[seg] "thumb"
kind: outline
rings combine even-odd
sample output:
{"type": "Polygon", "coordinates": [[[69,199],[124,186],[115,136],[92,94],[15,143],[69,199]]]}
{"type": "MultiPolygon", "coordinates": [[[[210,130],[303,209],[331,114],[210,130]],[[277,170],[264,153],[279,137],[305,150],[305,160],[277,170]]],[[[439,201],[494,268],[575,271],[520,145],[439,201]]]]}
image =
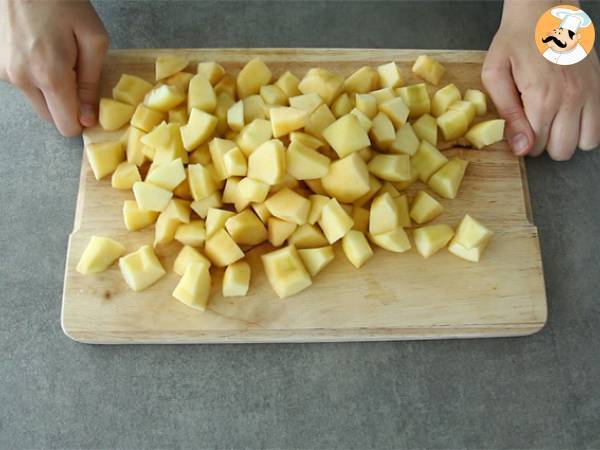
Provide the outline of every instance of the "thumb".
{"type": "Polygon", "coordinates": [[[535,140],[535,136],[524,112],[522,103],[513,78],[509,64],[505,66],[496,68],[484,68],[482,72],[482,80],[500,116],[507,122],[506,133],[507,139],[514,153],[519,156],[523,156],[529,153],[533,146],[535,140]]]}
{"type": "Polygon", "coordinates": [[[98,91],[99,83],[104,56],[108,47],[108,38],[106,34],[101,32],[92,34],[84,32],[84,34],[77,35],[78,54],[77,65],[77,74],[78,92],[80,116],[79,119],[82,125],[86,127],[93,126],[97,121],[98,91]]]}

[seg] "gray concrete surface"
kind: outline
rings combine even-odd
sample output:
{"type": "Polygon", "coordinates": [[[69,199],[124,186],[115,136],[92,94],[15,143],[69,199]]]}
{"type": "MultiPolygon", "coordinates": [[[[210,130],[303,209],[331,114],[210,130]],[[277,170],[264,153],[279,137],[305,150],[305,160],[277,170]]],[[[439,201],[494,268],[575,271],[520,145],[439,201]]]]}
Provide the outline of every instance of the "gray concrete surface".
{"type": "MultiPolygon", "coordinates": [[[[600,217],[598,180],[600,152],[580,154],[568,163],[554,163],[545,157],[527,162],[535,220],[540,229],[550,312],[549,324],[540,334],[526,338],[454,341],[291,345],[171,346],[135,346],[107,347],[76,344],[62,334],[59,320],[65,253],[74,213],[81,154],[81,140],[61,138],[51,127],[37,119],[14,89],[0,85],[0,385],[0,448],[358,448],[600,448],[600,217]]],[[[459,48],[486,48],[499,21],[500,3],[394,3],[288,2],[278,3],[97,1],[97,6],[110,31],[113,47],[292,46],[459,48]]],[[[600,17],[600,5],[586,4],[591,17],[600,17]]]]}

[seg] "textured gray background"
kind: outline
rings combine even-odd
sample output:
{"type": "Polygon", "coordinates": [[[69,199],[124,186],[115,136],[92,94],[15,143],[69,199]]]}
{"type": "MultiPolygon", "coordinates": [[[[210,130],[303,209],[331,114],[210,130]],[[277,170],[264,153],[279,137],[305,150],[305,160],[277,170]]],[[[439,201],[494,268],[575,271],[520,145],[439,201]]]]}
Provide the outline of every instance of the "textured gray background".
{"type": "MultiPolygon", "coordinates": [[[[59,323],[62,284],[67,237],[72,227],[81,155],[81,140],[61,138],[50,126],[39,121],[14,89],[0,84],[0,442],[0,448],[145,447],[315,447],[344,448],[391,447],[600,448],[600,255],[600,219],[597,178],[600,171],[600,152],[579,154],[569,163],[554,163],[545,157],[527,162],[535,220],[540,229],[550,312],[550,323],[540,334],[525,338],[455,341],[290,345],[156,346],[103,347],[78,344],[63,336],[59,323]]],[[[378,3],[149,2],[100,2],[95,3],[110,32],[113,47],[327,46],[340,47],[487,48],[500,19],[500,3],[378,3]]],[[[591,17],[600,17],[600,5],[586,5],[591,17]]]]}

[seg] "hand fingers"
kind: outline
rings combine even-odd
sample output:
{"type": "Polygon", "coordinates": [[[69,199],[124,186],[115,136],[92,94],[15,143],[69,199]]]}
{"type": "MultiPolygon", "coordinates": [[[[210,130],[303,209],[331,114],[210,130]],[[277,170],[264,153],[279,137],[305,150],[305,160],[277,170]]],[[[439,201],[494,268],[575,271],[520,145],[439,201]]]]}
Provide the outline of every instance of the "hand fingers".
{"type": "Polygon", "coordinates": [[[571,158],[575,151],[579,140],[579,134],[581,111],[580,107],[576,108],[566,106],[561,108],[554,119],[546,148],[551,158],[557,161],[565,161],[571,158]]]}
{"type": "Polygon", "coordinates": [[[579,141],[578,145],[581,150],[591,150],[600,146],[600,101],[592,101],[587,102],[584,107],[581,114],[581,127],[579,133],[579,141]]]}
{"type": "Polygon", "coordinates": [[[75,136],[81,134],[81,126],[78,119],[78,101],[76,93],[76,85],[75,74],[69,70],[60,82],[56,76],[49,75],[49,79],[40,86],[42,90],[54,122],[58,130],[65,136],[75,136]]]}
{"type": "Polygon", "coordinates": [[[495,68],[485,68],[482,72],[482,80],[487,90],[501,117],[506,120],[506,135],[509,143],[514,153],[520,156],[526,155],[532,147],[534,140],[534,134],[526,116],[524,112],[520,97],[514,82],[510,66],[506,65],[505,67],[495,68]]]}
{"type": "Polygon", "coordinates": [[[43,94],[40,90],[33,86],[28,86],[20,88],[24,95],[28,98],[29,102],[37,114],[44,119],[51,123],[53,122],[51,114],[47,106],[45,98],[43,94]]]}
{"type": "Polygon", "coordinates": [[[523,101],[525,114],[535,135],[534,143],[529,153],[530,156],[539,156],[546,148],[550,135],[550,131],[557,112],[558,108],[553,96],[549,95],[545,90],[540,88],[529,91],[523,95],[523,101]]]}

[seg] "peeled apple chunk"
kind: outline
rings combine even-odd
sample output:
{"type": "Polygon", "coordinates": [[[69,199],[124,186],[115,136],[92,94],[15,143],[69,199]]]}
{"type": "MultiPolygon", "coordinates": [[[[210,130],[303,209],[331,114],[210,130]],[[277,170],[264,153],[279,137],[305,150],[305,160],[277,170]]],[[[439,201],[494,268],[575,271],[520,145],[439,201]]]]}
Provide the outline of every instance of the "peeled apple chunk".
{"type": "Polygon", "coordinates": [[[177,275],[183,276],[189,264],[194,263],[199,263],[205,265],[208,269],[211,265],[210,261],[197,250],[190,246],[184,245],[178,254],[173,264],[173,270],[177,275]]]}
{"type": "Polygon", "coordinates": [[[415,196],[410,209],[410,217],[419,224],[421,224],[432,220],[441,214],[444,210],[443,206],[434,198],[424,191],[419,191],[415,196]]]}
{"type": "Polygon", "coordinates": [[[188,152],[193,150],[208,140],[214,131],[217,125],[217,118],[214,116],[196,108],[192,108],[189,117],[187,124],[181,127],[180,131],[182,140],[184,147],[188,152]]]}
{"type": "Polygon", "coordinates": [[[337,198],[340,202],[351,203],[367,193],[370,189],[368,168],[366,164],[357,153],[353,153],[343,158],[331,163],[328,174],[321,178],[322,185],[329,196],[337,198]]]}
{"type": "Polygon", "coordinates": [[[476,108],[473,103],[464,100],[460,100],[455,102],[448,107],[448,111],[457,111],[462,112],[465,116],[467,120],[468,124],[470,124],[474,118],[476,114],[476,108]]]}
{"type": "Polygon", "coordinates": [[[286,157],[285,156],[285,149],[281,141],[274,139],[263,143],[251,153],[248,159],[248,168],[247,177],[261,181],[270,185],[274,185],[280,182],[283,178],[285,174],[286,157]]]}
{"type": "Polygon", "coordinates": [[[396,91],[409,109],[409,117],[413,118],[421,116],[421,115],[430,113],[430,108],[431,104],[429,95],[425,83],[420,83],[412,85],[400,87],[396,91]]]}
{"type": "Polygon", "coordinates": [[[137,292],[147,288],[163,277],[166,273],[155,253],[153,249],[150,245],[145,245],[135,252],[129,254],[120,258],[119,262],[119,266],[124,279],[130,288],[137,292]]]}
{"type": "Polygon", "coordinates": [[[206,232],[203,220],[193,220],[188,223],[183,223],[178,226],[175,234],[174,239],[183,244],[195,247],[199,247],[205,242],[206,236],[206,232]]]}
{"type": "Polygon", "coordinates": [[[395,62],[389,62],[391,63],[384,64],[377,67],[377,72],[379,76],[380,86],[383,87],[389,87],[394,88],[403,85],[403,79],[401,74],[395,62]]]}
{"type": "Polygon", "coordinates": [[[382,112],[380,112],[373,118],[371,127],[369,134],[375,147],[380,150],[387,152],[389,148],[394,141],[396,136],[395,128],[390,118],[382,112]]]}
{"type": "Polygon", "coordinates": [[[205,252],[207,257],[218,267],[224,267],[244,258],[244,253],[229,234],[225,230],[221,229],[214,233],[211,237],[206,240],[205,245],[205,252]]]}
{"type": "Polygon", "coordinates": [[[281,89],[289,99],[290,98],[301,94],[298,88],[298,85],[300,81],[294,74],[289,71],[284,72],[274,84],[281,89]]]}
{"type": "Polygon", "coordinates": [[[209,113],[213,113],[217,105],[217,99],[216,94],[209,80],[203,74],[196,74],[190,81],[188,91],[188,112],[192,111],[193,108],[209,113]]]}
{"type": "Polygon", "coordinates": [[[178,158],[170,162],[158,165],[157,167],[147,174],[145,181],[168,191],[172,191],[182,182],[186,179],[186,173],[182,162],[180,158],[178,158]]]}
{"type": "Polygon", "coordinates": [[[311,276],[315,276],[325,268],[335,257],[332,246],[323,246],[323,247],[304,249],[297,249],[298,253],[304,265],[309,272],[311,276]]]}
{"type": "Polygon", "coordinates": [[[284,188],[271,196],[265,202],[265,204],[272,216],[274,216],[286,221],[302,225],[306,223],[309,215],[311,204],[309,200],[288,188],[284,188]]]}
{"type": "Polygon", "coordinates": [[[342,238],[342,248],[347,258],[355,268],[360,268],[369,259],[373,256],[373,251],[366,238],[362,232],[355,230],[351,230],[342,238]]]}
{"type": "Polygon", "coordinates": [[[467,112],[455,110],[447,110],[437,118],[437,124],[442,132],[444,140],[448,141],[456,139],[464,135],[468,128],[469,124],[469,117],[467,112]]]}
{"type": "Polygon", "coordinates": [[[184,91],[177,86],[171,85],[160,85],[147,94],[144,100],[144,104],[150,108],[157,111],[166,112],[174,108],[186,100],[186,95],[184,91]]]}
{"type": "Polygon", "coordinates": [[[225,221],[225,228],[229,234],[237,244],[248,245],[252,246],[257,245],[267,240],[267,230],[262,221],[249,209],[246,209],[225,221]]]}
{"type": "Polygon", "coordinates": [[[370,234],[378,234],[393,230],[399,226],[399,216],[396,202],[394,200],[390,194],[386,192],[376,197],[373,201],[370,209],[369,230],[370,234]]]}
{"type": "Polygon", "coordinates": [[[286,163],[287,173],[298,180],[313,179],[320,178],[328,174],[331,161],[329,158],[322,154],[296,141],[291,143],[288,147],[286,154],[286,163]]]}
{"type": "Polygon", "coordinates": [[[431,113],[434,117],[438,117],[446,111],[450,105],[456,102],[461,100],[461,95],[459,89],[452,83],[440,89],[435,92],[432,98],[431,103],[431,113]]]}
{"type": "Polygon", "coordinates": [[[355,104],[356,108],[366,115],[369,119],[373,119],[378,112],[377,101],[374,95],[370,93],[364,94],[355,94],[355,104]]]}
{"type": "Polygon", "coordinates": [[[126,74],[122,74],[118,82],[113,89],[112,92],[114,100],[135,106],[142,102],[145,96],[152,88],[152,84],[141,78],[136,76],[126,74]]]}
{"type": "Polygon", "coordinates": [[[138,168],[135,164],[124,161],[118,165],[113,174],[111,180],[111,186],[116,189],[127,190],[131,189],[135,182],[141,181],[141,179],[138,168]]]}
{"type": "Polygon", "coordinates": [[[124,152],[123,145],[118,141],[109,141],[111,142],[94,143],[86,145],[86,155],[91,168],[97,181],[105,176],[110,174],[114,171],[124,158],[124,152]]]}
{"type": "Polygon", "coordinates": [[[249,264],[244,261],[239,261],[228,266],[224,272],[222,288],[223,297],[246,296],[249,288],[251,274],[251,269],[249,264]]]}
{"type": "Polygon", "coordinates": [[[312,283],[311,277],[304,266],[296,249],[292,244],[288,246],[263,255],[261,257],[267,278],[277,295],[282,299],[295,294],[309,287],[312,283]]]}
{"type": "Polygon", "coordinates": [[[123,208],[123,217],[125,226],[128,231],[136,231],[147,227],[155,223],[158,217],[158,212],[144,210],[140,208],[135,200],[125,200],[123,208]]]}
{"type": "Polygon", "coordinates": [[[428,82],[434,85],[438,85],[445,72],[445,68],[438,62],[433,58],[429,56],[425,55],[420,55],[415,62],[412,68],[412,72],[419,76],[428,82]]]}
{"type": "Polygon", "coordinates": [[[298,225],[294,223],[290,222],[274,217],[270,217],[267,219],[268,235],[268,240],[273,246],[278,247],[282,245],[285,241],[294,231],[298,225]]]}
{"type": "Polygon", "coordinates": [[[464,96],[464,100],[469,102],[474,105],[476,110],[476,114],[479,116],[485,115],[487,111],[487,106],[486,95],[481,91],[474,89],[466,89],[464,96]]]}
{"type": "Polygon", "coordinates": [[[106,98],[101,98],[99,105],[99,122],[103,129],[109,131],[117,130],[129,123],[135,111],[135,107],[129,104],[106,98]]]}
{"type": "Polygon", "coordinates": [[[369,239],[376,245],[386,250],[398,253],[404,252],[410,249],[411,247],[410,241],[404,229],[400,227],[398,227],[393,230],[374,235],[369,233],[369,239]]]}
{"type": "Polygon", "coordinates": [[[341,159],[350,154],[370,145],[370,141],[368,136],[355,115],[349,114],[340,118],[323,131],[323,136],[336,152],[341,159]]]}
{"type": "Polygon", "coordinates": [[[354,107],[352,101],[347,93],[344,93],[336,99],[332,105],[331,109],[335,117],[338,118],[342,116],[351,112],[354,107]]]}
{"type": "Polygon", "coordinates": [[[254,58],[247,63],[238,74],[236,82],[238,95],[242,99],[251,95],[259,94],[261,87],[269,84],[272,77],[272,73],[265,63],[258,58],[254,58]]]}
{"type": "Polygon", "coordinates": [[[372,158],[368,165],[369,171],[380,179],[390,181],[406,181],[410,179],[410,160],[408,155],[388,155],[378,154],[372,158]]]}
{"type": "Polygon", "coordinates": [[[206,216],[205,225],[206,230],[207,238],[209,238],[221,229],[223,229],[227,220],[235,215],[235,213],[231,211],[222,209],[214,208],[214,207],[208,209],[206,216]]]}
{"type": "Polygon", "coordinates": [[[155,126],[159,124],[167,118],[164,112],[156,111],[143,104],[140,103],[136,108],[132,118],[131,119],[131,125],[136,128],[145,132],[150,132],[155,126]]]}
{"type": "Polygon", "coordinates": [[[189,264],[172,294],[174,298],[187,306],[204,311],[208,302],[211,289],[211,279],[208,267],[204,264],[195,262],[189,264]]]}
{"type": "Polygon", "coordinates": [[[413,156],[417,151],[420,143],[419,139],[415,133],[411,123],[406,123],[397,130],[394,142],[390,145],[389,150],[392,153],[399,153],[413,156]]]}
{"type": "Polygon", "coordinates": [[[343,85],[344,91],[351,94],[358,93],[366,93],[378,88],[380,77],[378,73],[372,68],[367,66],[363,66],[346,78],[343,85]]]}
{"type": "Polygon", "coordinates": [[[300,82],[297,88],[304,94],[315,93],[319,95],[327,105],[331,105],[333,101],[341,92],[343,88],[344,80],[342,77],[325,69],[319,68],[311,68],[300,82]]]}
{"type": "Polygon", "coordinates": [[[406,123],[409,115],[409,110],[405,103],[399,96],[395,98],[391,99],[384,102],[379,105],[379,110],[387,115],[392,122],[395,128],[399,128],[406,123]]]}
{"type": "Polygon", "coordinates": [[[328,244],[328,242],[324,235],[316,225],[304,224],[295,229],[293,233],[287,238],[288,243],[295,245],[297,249],[306,248],[311,248],[323,246],[328,244]]]}
{"type": "Polygon", "coordinates": [[[456,256],[468,261],[473,262],[478,262],[487,246],[488,242],[486,242],[469,250],[465,249],[464,247],[459,244],[453,239],[448,245],[448,251],[456,256]]]}
{"type": "Polygon", "coordinates": [[[140,209],[150,211],[162,212],[167,206],[172,197],[172,192],[166,190],[147,182],[136,182],[133,186],[133,192],[137,203],[140,209]]]}
{"type": "Polygon", "coordinates": [[[435,225],[429,225],[424,227],[418,228],[413,231],[413,235],[416,249],[424,258],[428,258],[447,245],[454,233],[454,232],[450,226],[443,224],[439,224],[435,225]]]}
{"type": "Polygon", "coordinates": [[[92,236],[81,257],[76,269],[79,273],[84,274],[96,273],[105,271],[109,266],[125,253],[125,247],[117,241],[106,237],[96,236],[92,236]]]}
{"type": "Polygon", "coordinates": [[[437,123],[436,119],[432,116],[428,114],[424,114],[413,123],[413,129],[415,133],[419,139],[424,140],[434,146],[437,145],[437,123]]]}
{"type": "Polygon", "coordinates": [[[426,183],[432,175],[444,165],[448,160],[437,148],[425,141],[422,141],[417,152],[413,157],[411,161],[414,169],[418,174],[419,179],[423,182],[426,183]]]}
{"type": "Polygon", "coordinates": [[[478,123],[472,126],[465,135],[465,138],[478,149],[481,149],[486,146],[499,142],[503,139],[504,131],[505,121],[501,119],[493,119],[478,123]]]}
{"type": "Polygon", "coordinates": [[[467,214],[464,217],[458,227],[455,239],[455,242],[459,244],[467,250],[470,250],[487,242],[492,237],[493,232],[467,214]]]}
{"type": "Polygon", "coordinates": [[[156,81],[166,78],[176,73],[181,71],[186,68],[189,63],[189,59],[182,55],[161,55],[156,58],[155,67],[155,77],[156,81]]]}
{"type": "Polygon", "coordinates": [[[451,199],[456,198],[458,191],[463,179],[468,163],[468,161],[456,158],[449,161],[436,172],[431,177],[428,182],[429,187],[437,194],[444,198],[451,199]]]}
{"type": "Polygon", "coordinates": [[[330,200],[322,207],[321,216],[318,222],[319,225],[323,231],[329,243],[332,244],[342,238],[353,226],[353,220],[348,214],[340,205],[335,198],[330,200]]]}
{"type": "Polygon", "coordinates": [[[305,126],[308,118],[308,113],[304,110],[291,107],[278,107],[270,109],[270,118],[273,137],[277,138],[286,135],[293,131],[299,130],[305,126]]]}

